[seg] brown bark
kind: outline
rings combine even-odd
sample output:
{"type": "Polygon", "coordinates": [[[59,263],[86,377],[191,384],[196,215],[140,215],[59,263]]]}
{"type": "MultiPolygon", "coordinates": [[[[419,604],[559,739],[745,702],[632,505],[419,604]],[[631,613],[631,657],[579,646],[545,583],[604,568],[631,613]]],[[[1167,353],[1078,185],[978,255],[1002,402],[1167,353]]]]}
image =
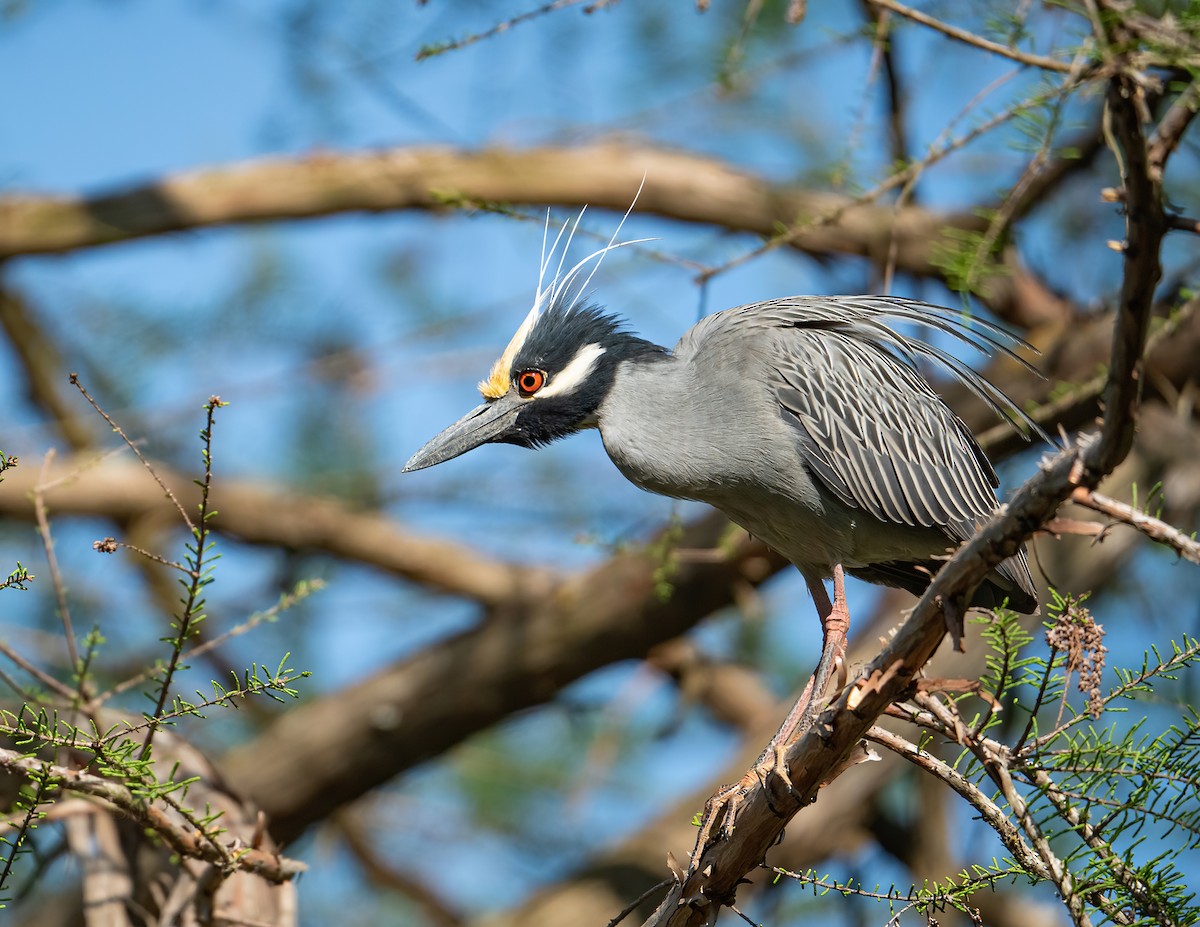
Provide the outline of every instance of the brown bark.
{"type": "MultiPolygon", "coordinates": [[[[948,232],[982,232],[988,224],[972,211],[941,213],[914,206],[891,207],[762,179],[722,161],[660,148],[608,142],[569,148],[459,150],[417,147],[353,154],[316,153],[300,158],[276,158],[176,174],[141,186],[89,196],[20,194],[0,197],[0,258],[79,250],[153,235],[240,223],[312,218],[346,212],[434,211],[458,204],[493,203],[605,208],[624,212],[645,177],[637,209],[663,217],[772,237],[783,227],[794,230],[791,246],[814,256],[855,255],[922,277],[943,275],[936,256],[948,232]]],[[[1031,325],[1062,317],[1065,305],[1019,266],[1013,251],[1003,257],[1008,272],[989,285],[987,300],[997,312],[1018,324],[1031,325]]]]}

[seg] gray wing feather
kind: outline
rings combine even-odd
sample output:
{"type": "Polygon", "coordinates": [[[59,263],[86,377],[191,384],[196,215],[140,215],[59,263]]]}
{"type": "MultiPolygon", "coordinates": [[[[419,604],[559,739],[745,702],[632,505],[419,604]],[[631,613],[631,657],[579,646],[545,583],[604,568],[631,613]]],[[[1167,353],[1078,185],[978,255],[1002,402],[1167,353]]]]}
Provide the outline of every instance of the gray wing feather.
{"type": "Polygon", "coordinates": [[[782,410],[801,430],[800,450],[808,466],[839,499],[887,522],[942,528],[956,538],[968,538],[977,523],[995,511],[997,476],[971,433],[918,373],[916,365],[922,357],[951,372],[1004,419],[1026,431],[1037,427],[998,389],[947,350],[896,330],[895,323],[917,323],[949,336],[985,354],[1002,353],[1017,357],[1012,347],[1022,342],[988,322],[918,301],[886,297],[800,297],[756,303],[709,316],[691,330],[677,348],[677,353],[705,352],[730,338],[740,340],[749,332],[772,333],[772,384],[782,410]]]}
{"type": "Polygon", "coordinates": [[[797,329],[780,342],[784,354],[776,360],[774,388],[781,407],[804,432],[799,445],[806,463],[842,501],[889,523],[941,528],[961,539],[971,535],[976,522],[994,511],[996,475],[963,425],[916,372],[883,348],[834,331],[797,329]]]}
{"type": "MultiPolygon", "coordinates": [[[[922,302],[888,297],[856,296],[848,297],[797,297],[742,306],[706,317],[685,334],[675,351],[704,365],[709,351],[766,351],[767,376],[784,418],[796,425],[799,452],[812,473],[841,501],[887,523],[939,528],[950,537],[964,541],[996,509],[996,474],[969,429],[943,402],[916,369],[922,358],[950,372],[1019,432],[1047,437],[1005,394],[947,350],[896,330],[890,323],[921,324],[988,355],[1002,353],[1038,373],[1012,349],[1025,343],[987,321],[922,302]]],[[[1036,594],[1023,548],[997,568],[1029,596],[1023,608],[1030,612],[1036,605],[1036,594]]]]}

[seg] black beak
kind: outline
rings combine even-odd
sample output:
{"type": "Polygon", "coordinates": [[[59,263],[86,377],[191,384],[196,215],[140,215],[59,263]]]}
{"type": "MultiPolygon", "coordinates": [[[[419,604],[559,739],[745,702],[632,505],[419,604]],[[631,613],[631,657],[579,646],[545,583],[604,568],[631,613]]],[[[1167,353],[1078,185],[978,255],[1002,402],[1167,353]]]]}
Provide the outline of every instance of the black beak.
{"type": "Polygon", "coordinates": [[[480,405],[426,443],[405,465],[402,472],[417,471],[453,459],[485,443],[503,442],[516,433],[516,418],[524,403],[513,395],[509,394],[494,401],[480,405]]]}

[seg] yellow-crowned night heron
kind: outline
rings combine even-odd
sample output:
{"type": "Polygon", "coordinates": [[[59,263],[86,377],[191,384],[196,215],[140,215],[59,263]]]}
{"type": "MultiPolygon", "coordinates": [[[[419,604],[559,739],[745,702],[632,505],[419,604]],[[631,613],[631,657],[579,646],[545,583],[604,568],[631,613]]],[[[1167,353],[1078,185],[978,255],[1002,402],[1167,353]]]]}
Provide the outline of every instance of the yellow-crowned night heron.
{"type": "MultiPolygon", "coordinates": [[[[997,509],[995,472],[970,431],[916,370],[919,360],[933,361],[951,372],[1004,418],[1025,419],[1001,392],[948,351],[893,328],[893,323],[924,325],[984,352],[1011,352],[1012,338],[995,326],[923,302],[881,296],[795,297],[750,304],[709,315],[686,332],[672,351],[636,336],[584,296],[589,278],[578,284],[581,269],[617,245],[611,244],[563,273],[561,260],[549,286],[539,284],[534,306],[479,388],[486,401],[421,447],[403,469],[410,472],[446,461],[485,443],[500,442],[535,448],[586,428],[598,428],[609,456],[628,480],[651,492],[709,503],[790,560],[804,576],[827,634],[822,661],[808,692],[822,695],[834,660],[843,652],[847,622],[843,573],[922,593],[946,551],[968,538],[997,509]],[[832,575],[835,595],[831,603],[822,581],[832,575]]],[[[1000,564],[977,591],[971,604],[990,607],[1007,600],[1011,609],[1031,614],[1038,603],[1024,550],[1000,564]]],[[[777,740],[796,729],[799,702],[777,740]]],[[[543,279],[559,243],[542,260],[543,279]]]]}

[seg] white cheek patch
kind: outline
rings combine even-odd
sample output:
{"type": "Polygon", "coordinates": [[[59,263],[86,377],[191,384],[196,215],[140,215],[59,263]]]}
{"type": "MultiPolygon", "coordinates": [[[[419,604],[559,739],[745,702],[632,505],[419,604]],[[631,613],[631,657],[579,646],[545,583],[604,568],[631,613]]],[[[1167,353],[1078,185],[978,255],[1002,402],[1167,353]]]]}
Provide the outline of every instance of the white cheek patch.
{"type": "Polygon", "coordinates": [[[588,377],[594,368],[599,358],[605,353],[605,348],[594,343],[583,346],[571,361],[551,379],[550,383],[531,398],[536,400],[570,393],[577,389],[588,377]]]}

